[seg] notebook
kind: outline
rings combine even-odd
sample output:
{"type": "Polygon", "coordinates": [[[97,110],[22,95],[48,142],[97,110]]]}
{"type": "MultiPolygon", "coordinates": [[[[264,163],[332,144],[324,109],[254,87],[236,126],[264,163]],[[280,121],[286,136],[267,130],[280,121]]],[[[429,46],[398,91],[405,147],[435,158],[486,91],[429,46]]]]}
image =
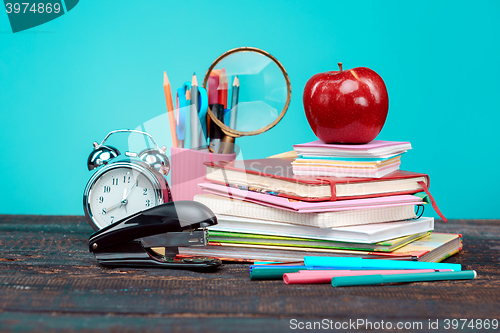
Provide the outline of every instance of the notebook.
{"type": "Polygon", "coordinates": [[[350,209],[338,211],[330,211],[315,213],[303,213],[277,208],[270,207],[250,202],[238,200],[232,200],[222,196],[210,194],[195,195],[193,200],[201,203],[207,206],[216,214],[218,218],[222,215],[232,216],[240,218],[247,218],[278,222],[283,222],[295,225],[309,226],[323,228],[328,228],[357,225],[396,221],[411,219],[416,217],[415,210],[415,204],[409,204],[396,206],[378,207],[371,207],[363,209],[350,209]]]}
{"type": "Polygon", "coordinates": [[[391,252],[407,244],[423,237],[427,236],[430,232],[419,233],[411,235],[396,238],[372,244],[368,244],[351,242],[345,242],[300,238],[277,236],[263,235],[248,233],[242,233],[215,231],[209,230],[209,245],[242,244],[260,245],[283,246],[328,249],[351,250],[382,252],[391,252]]]}
{"type": "Polygon", "coordinates": [[[372,244],[387,240],[409,235],[426,232],[434,229],[434,218],[430,217],[422,217],[418,219],[406,221],[399,221],[387,223],[381,223],[333,228],[321,228],[306,226],[293,225],[288,223],[264,221],[253,218],[242,218],[233,216],[217,215],[218,224],[208,228],[209,231],[218,231],[242,233],[247,233],[285,237],[300,238],[304,238],[329,241],[354,242],[368,244],[372,244]]]}
{"type": "Polygon", "coordinates": [[[369,178],[380,178],[399,169],[401,162],[377,166],[373,168],[368,168],[342,167],[334,165],[323,165],[315,163],[316,164],[311,163],[307,165],[294,165],[293,168],[294,175],[301,176],[331,177],[346,177],[369,178]]]}
{"type": "Polygon", "coordinates": [[[206,180],[217,183],[254,191],[268,193],[299,200],[310,201],[329,201],[394,195],[401,194],[411,194],[421,192],[425,189],[417,182],[423,182],[428,188],[429,184],[429,175],[398,170],[378,179],[348,177],[350,178],[300,176],[294,175],[292,170],[291,159],[269,158],[265,159],[213,163],[209,162],[205,164],[207,168],[206,180]]]}
{"type": "Polygon", "coordinates": [[[294,175],[305,176],[348,177],[380,178],[394,171],[399,169],[401,163],[400,159],[401,155],[396,156],[388,159],[383,159],[376,161],[359,161],[359,159],[351,160],[347,159],[341,160],[334,160],[321,158],[303,157],[296,158],[292,163],[293,171],[294,175]]]}
{"type": "Polygon", "coordinates": [[[353,210],[380,207],[384,207],[406,205],[418,205],[428,201],[427,195],[399,195],[374,198],[355,199],[349,200],[332,201],[310,202],[291,199],[279,196],[245,190],[212,183],[201,183],[199,185],[205,193],[214,194],[235,200],[241,200],[266,206],[276,208],[293,211],[299,213],[324,212],[344,210],[353,210]]]}
{"type": "Polygon", "coordinates": [[[410,254],[419,261],[432,262],[439,262],[459,252],[463,246],[462,240],[463,238],[461,234],[452,234],[432,232],[432,234],[409,244],[391,253],[381,253],[380,255],[389,257],[390,260],[391,255],[397,256],[410,254]]]}
{"type": "Polygon", "coordinates": [[[287,262],[295,262],[302,261],[304,256],[351,256],[376,259],[384,259],[413,260],[427,262],[439,262],[459,252],[462,248],[462,235],[458,234],[445,234],[432,232],[430,235],[408,244],[393,252],[389,253],[362,251],[334,250],[303,248],[296,248],[293,250],[289,247],[257,246],[259,245],[233,246],[209,245],[202,247],[183,247],[179,248],[180,255],[187,256],[207,256],[216,257],[228,261],[236,261],[253,263],[254,261],[287,262]]]}
{"type": "Polygon", "coordinates": [[[322,156],[345,157],[370,158],[378,157],[379,158],[389,158],[405,152],[411,148],[410,142],[384,141],[378,140],[374,140],[366,144],[353,145],[349,144],[327,144],[319,140],[307,143],[299,144],[292,146],[298,155],[307,156],[322,156]]]}

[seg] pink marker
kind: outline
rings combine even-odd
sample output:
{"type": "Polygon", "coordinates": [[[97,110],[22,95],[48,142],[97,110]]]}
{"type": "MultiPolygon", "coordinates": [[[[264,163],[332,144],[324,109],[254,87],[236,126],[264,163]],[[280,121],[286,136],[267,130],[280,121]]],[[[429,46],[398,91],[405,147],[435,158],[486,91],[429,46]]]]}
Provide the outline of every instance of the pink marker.
{"type": "Polygon", "coordinates": [[[286,273],[283,275],[283,279],[286,284],[330,284],[333,277],[348,276],[371,275],[378,274],[382,275],[397,274],[403,274],[426,273],[441,271],[452,271],[449,269],[441,269],[437,270],[433,269],[422,269],[420,270],[359,270],[355,271],[351,270],[302,270],[297,273],[286,273]]]}

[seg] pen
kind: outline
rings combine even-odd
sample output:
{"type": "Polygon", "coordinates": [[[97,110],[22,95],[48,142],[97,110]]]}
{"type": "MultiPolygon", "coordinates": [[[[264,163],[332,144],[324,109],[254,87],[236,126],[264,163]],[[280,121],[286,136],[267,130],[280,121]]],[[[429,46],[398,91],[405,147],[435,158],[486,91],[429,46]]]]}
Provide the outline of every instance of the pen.
{"type": "Polygon", "coordinates": [[[172,143],[173,147],[178,147],[177,137],[176,132],[176,124],[173,105],[171,91],[170,83],[166,72],[164,70],[163,86],[165,95],[168,114],[170,129],[172,139],[172,143]]]}
{"type": "Polygon", "coordinates": [[[199,127],[198,106],[198,85],[196,75],[194,72],[193,74],[191,86],[191,101],[190,114],[191,128],[190,126],[191,132],[191,148],[197,148],[199,144],[199,131],[200,125],[199,127]]]}
{"type": "Polygon", "coordinates": [[[185,92],[184,88],[179,88],[177,91],[177,128],[176,126],[177,131],[178,147],[184,148],[185,133],[186,131],[185,125],[186,121],[186,99],[185,92]]]}
{"type": "Polygon", "coordinates": [[[385,283],[419,282],[426,281],[460,280],[469,279],[475,279],[477,275],[476,271],[470,270],[465,271],[424,273],[409,274],[387,275],[376,275],[354,276],[350,276],[336,277],[332,278],[331,283],[333,287],[369,285],[377,285],[385,283]]]}
{"type": "Polygon", "coordinates": [[[208,97],[206,89],[202,87],[198,87],[198,93],[199,97],[198,99],[199,103],[198,110],[198,115],[201,127],[199,138],[199,147],[206,147],[207,143],[208,134],[207,133],[207,117],[208,101],[208,97]]]}

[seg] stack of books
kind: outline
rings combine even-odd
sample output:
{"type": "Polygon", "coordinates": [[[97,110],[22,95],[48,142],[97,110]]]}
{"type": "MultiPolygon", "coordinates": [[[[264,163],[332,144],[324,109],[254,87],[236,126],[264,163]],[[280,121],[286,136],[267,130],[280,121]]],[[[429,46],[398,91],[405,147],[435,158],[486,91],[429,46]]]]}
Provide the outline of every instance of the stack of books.
{"type": "MultiPolygon", "coordinates": [[[[434,218],[420,216],[424,206],[430,199],[422,191],[428,192],[429,176],[425,174],[396,170],[380,178],[302,176],[294,174],[293,159],[269,158],[267,159],[212,163],[207,163],[206,182],[198,185],[204,190],[204,194],[196,195],[194,200],[206,205],[217,215],[218,224],[209,228],[209,244],[204,247],[179,248],[180,255],[198,255],[218,257],[224,260],[249,262],[262,261],[296,262],[303,260],[303,256],[349,256],[367,258],[412,260],[438,262],[459,251],[462,247],[462,235],[433,233],[434,218]]],[[[397,145],[404,148],[410,145],[397,145]]]]}
{"type": "Polygon", "coordinates": [[[373,178],[380,178],[394,171],[399,169],[401,162],[401,155],[412,148],[410,142],[401,142],[383,141],[375,140],[367,144],[359,145],[325,144],[320,140],[293,146],[298,156],[292,163],[294,175],[306,176],[360,177],[373,178]]]}

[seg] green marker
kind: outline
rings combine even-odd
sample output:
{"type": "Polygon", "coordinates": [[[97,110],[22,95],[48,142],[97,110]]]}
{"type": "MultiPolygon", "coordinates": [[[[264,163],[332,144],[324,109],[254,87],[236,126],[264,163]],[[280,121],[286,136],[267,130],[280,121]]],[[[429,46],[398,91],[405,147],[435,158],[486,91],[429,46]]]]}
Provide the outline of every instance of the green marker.
{"type": "Polygon", "coordinates": [[[333,277],[331,282],[333,287],[351,286],[370,285],[378,285],[386,283],[416,282],[429,281],[456,280],[474,279],[478,274],[473,270],[466,270],[468,271],[448,272],[422,273],[389,275],[371,275],[357,276],[333,277]]]}
{"type": "Polygon", "coordinates": [[[293,268],[281,267],[277,267],[262,269],[255,268],[251,270],[250,277],[251,280],[283,280],[283,274],[288,273],[295,273],[305,269],[303,268],[293,268]]]}

